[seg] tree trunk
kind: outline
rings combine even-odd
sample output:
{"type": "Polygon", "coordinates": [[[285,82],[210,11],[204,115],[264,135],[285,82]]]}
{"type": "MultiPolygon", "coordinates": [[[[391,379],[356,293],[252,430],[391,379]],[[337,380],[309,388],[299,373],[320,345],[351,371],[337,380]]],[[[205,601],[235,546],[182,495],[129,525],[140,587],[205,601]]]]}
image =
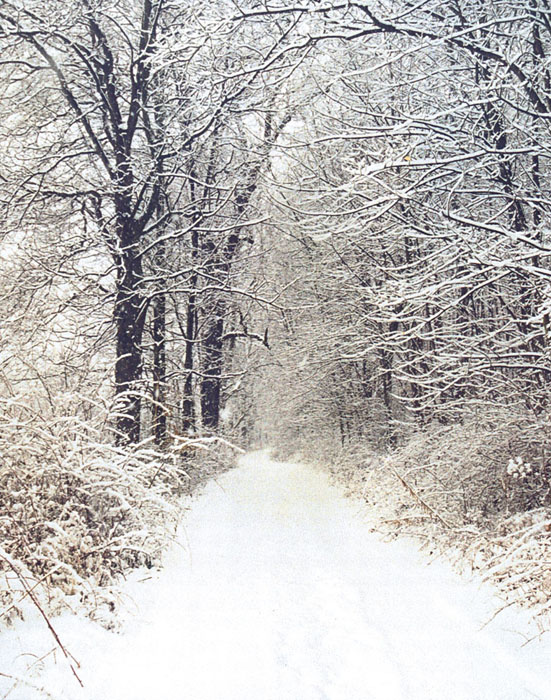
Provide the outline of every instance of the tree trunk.
{"type": "Polygon", "coordinates": [[[128,290],[120,290],[117,294],[115,313],[116,335],[116,361],[115,368],[116,420],[117,438],[118,444],[137,443],[140,439],[142,361],[143,311],[139,298],[129,295],[128,290]]]}
{"type": "Polygon", "coordinates": [[[164,294],[160,294],[155,299],[153,305],[153,327],[152,331],[153,341],[153,432],[155,443],[160,446],[165,442],[167,435],[167,414],[165,405],[166,383],[166,298],[164,294]]]}
{"type": "MultiPolygon", "coordinates": [[[[184,368],[186,374],[184,386],[184,395],[182,403],[183,423],[182,427],[184,433],[193,432],[196,428],[196,421],[194,379],[194,368],[195,346],[197,330],[197,295],[198,275],[196,269],[192,275],[190,281],[191,292],[189,293],[186,315],[185,345],[184,368]]],[[[196,265],[199,253],[199,233],[195,227],[191,235],[191,256],[193,264],[196,265]]],[[[195,188],[192,180],[191,187],[191,198],[195,202],[195,188]]]]}
{"type": "Polygon", "coordinates": [[[140,441],[143,350],[142,343],[146,311],[146,304],[140,289],[142,277],[142,268],[140,259],[136,254],[133,232],[123,221],[119,229],[120,252],[114,256],[117,267],[117,286],[115,299],[114,316],[116,332],[115,395],[116,425],[117,440],[118,444],[136,443],[140,441]]]}
{"type": "Polygon", "coordinates": [[[203,364],[203,376],[201,388],[201,405],[204,428],[214,431],[218,428],[220,416],[221,381],[223,358],[223,349],[224,303],[220,301],[215,305],[214,319],[203,342],[204,359],[203,364]]]}
{"type": "Polygon", "coordinates": [[[186,331],[184,365],[184,369],[186,373],[184,388],[184,395],[182,404],[183,420],[183,431],[186,433],[195,430],[194,389],[193,373],[194,359],[194,347],[196,323],[196,296],[194,293],[189,296],[186,315],[186,331]]]}

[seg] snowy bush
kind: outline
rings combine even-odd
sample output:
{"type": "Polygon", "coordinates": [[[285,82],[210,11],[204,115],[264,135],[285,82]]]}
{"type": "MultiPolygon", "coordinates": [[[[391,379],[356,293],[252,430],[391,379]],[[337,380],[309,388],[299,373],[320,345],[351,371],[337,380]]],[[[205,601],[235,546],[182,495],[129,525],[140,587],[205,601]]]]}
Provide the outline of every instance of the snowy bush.
{"type": "Polygon", "coordinates": [[[542,421],[534,421],[533,416],[496,411],[492,414],[488,410],[483,417],[474,416],[454,425],[431,425],[416,434],[392,455],[392,464],[399,474],[430,504],[444,513],[449,521],[454,524],[479,523],[498,515],[520,512],[550,504],[551,448],[551,432],[545,428],[542,421]]]}
{"type": "Polygon", "coordinates": [[[479,419],[452,426],[432,425],[414,434],[401,446],[383,455],[360,443],[343,448],[330,466],[335,479],[351,494],[368,502],[374,528],[388,535],[404,534],[417,537],[431,553],[445,554],[463,569],[475,570],[502,590],[507,601],[531,606],[547,629],[550,625],[551,603],[551,578],[547,565],[551,558],[550,459],[551,435],[543,420],[534,421],[533,416],[494,411],[479,419]]]}
{"type": "Polygon", "coordinates": [[[210,475],[228,457],[218,455],[213,438],[192,440],[176,439],[162,452],[145,443],[132,447],[118,447],[103,440],[100,431],[74,417],[38,414],[21,399],[11,398],[0,406],[0,545],[7,556],[0,558],[0,569],[4,574],[5,583],[1,603],[6,623],[18,612],[13,602],[24,594],[14,577],[15,570],[27,579],[26,585],[33,587],[38,583],[52,610],[63,595],[77,595],[94,611],[98,601],[98,586],[105,589],[131,567],[156,565],[181,512],[181,496],[210,475]]]}

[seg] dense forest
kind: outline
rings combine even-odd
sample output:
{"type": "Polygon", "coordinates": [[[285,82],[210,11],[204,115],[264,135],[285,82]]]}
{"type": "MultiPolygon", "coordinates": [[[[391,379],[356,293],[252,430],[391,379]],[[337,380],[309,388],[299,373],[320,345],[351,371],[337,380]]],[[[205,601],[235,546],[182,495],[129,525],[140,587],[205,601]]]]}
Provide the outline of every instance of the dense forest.
{"type": "MultiPolygon", "coordinates": [[[[376,504],[385,501],[387,527],[400,528],[452,545],[523,600],[550,608],[551,578],[545,571],[551,516],[550,342],[551,322],[551,7],[546,0],[323,1],[258,0],[15,0],[0,2],[0,455],[0,553],[5,571],[16,572],[26,588],[38,580],[66,593],[108,583],[126,567],[155,562],[180,495],[239,450],[268,444],[279,453],[331,464],[335,474],[376,504]]],[[[6,591],[6,610],[13,615],[12,594],[6,591]]]]}

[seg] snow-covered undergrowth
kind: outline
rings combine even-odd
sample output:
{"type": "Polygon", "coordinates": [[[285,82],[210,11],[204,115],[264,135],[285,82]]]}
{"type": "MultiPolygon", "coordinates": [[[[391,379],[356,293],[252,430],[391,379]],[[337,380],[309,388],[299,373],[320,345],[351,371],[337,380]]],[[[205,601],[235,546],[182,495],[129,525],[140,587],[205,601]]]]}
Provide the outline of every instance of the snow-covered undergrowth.
{"type": "Polygon", "coordinates": [[[118,447],[102,439],[102,433],[72,416],[39,416],[21,401],[4,402],[0,422],[0,625],[7,626],[28,614],[29,607],[39,607],[48,616],[67,608],[84,607],[88,614],[110,628],[117,624],[116,582],[132,568],[155,566],[175,529],[181,513],[181,495],[191,491],[217,470],[232,464],[231,458],[220,459],[213,440],[178,440],[162,451],[156,450],[149,442],[133,447],[118,447]]]}
{"type": "Polygon", "coordinates": [[[507,420],[497,414],[484,420],[467,421],[460,425],[436,425],[416,433],[401,446],[381,455],[362,442],[342,448],[316,443],[303,455],[314,461],[323,461],[338,481],[352,494],[361,496],[369,503],[377,528],[385,533],[416,536],[432,554],[443,554],[454,561],[458,568],[478,571],[501,589],[506,603],[513,602],[530,607],[545,629],[551,628],[551,536],[550,467],[546,457],[549,448],[547,432],[533,422],[517,416],[507,420]]]}

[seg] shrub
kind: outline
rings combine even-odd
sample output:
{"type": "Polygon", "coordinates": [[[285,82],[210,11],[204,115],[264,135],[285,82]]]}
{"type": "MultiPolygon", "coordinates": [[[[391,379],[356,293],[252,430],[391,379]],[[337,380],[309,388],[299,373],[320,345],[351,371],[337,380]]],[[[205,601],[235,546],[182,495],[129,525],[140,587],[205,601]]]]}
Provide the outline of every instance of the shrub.
{"type": "Polygon", "coordinates": [[[0,561],[6,585],[2,595],[5,622],[18,613],[15,601],[25,596],[25,586],[14,580],[14,571],[26,577],[28,586],[40,585],[41,594],[53,610],[66,595],[78,595],[95,615],[100,587],[107,591],[120,575],[134,567],[156,565],[181,513],[183,495],[220,468],[221,463],[231,464],[231,458],[218,452],[215,438],[189,440],[180,438],[170,441],[161,452],[148,442],[132,447],[118,447],[102,439],[101,427],[82,422],[75,416],[43,415],[34,411],[22,398],[13,398],[0,404],[0,546],[6,555],[0,561]]]}

